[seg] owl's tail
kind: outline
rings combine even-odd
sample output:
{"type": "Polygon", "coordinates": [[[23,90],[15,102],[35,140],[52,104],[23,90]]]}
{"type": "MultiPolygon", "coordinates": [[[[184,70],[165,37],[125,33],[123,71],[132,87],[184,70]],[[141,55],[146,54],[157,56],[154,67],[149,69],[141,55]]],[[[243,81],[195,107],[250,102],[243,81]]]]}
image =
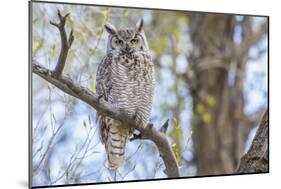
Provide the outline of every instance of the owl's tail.
{"type": "Polygon", "coordinates": [[[104,127],[106,127],[105,131],[103,128],[103,133],[104,131],[102,138],[103,138],[103,142],[105,145],[109,166],[110,168],[115,169],[119,167],[124,163],[125,157],[125,150],[126,144],[130,136],[130,129],[124,127],[120,122],[107,117],[104,121],[104,127]]]}

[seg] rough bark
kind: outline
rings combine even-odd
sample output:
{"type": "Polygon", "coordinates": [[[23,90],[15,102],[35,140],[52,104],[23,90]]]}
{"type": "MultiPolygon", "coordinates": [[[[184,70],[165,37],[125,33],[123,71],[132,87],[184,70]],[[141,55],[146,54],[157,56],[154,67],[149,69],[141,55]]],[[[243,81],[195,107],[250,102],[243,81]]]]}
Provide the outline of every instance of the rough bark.
{"type": "Polygon", "coordinates": [[[185,79],[189,86],[191,94],[193,98],[193,117],[192,121],[193,131],[194,155],[194,160],[197,166],[197,175],[203,175],[226,174],[234,173],[240,158],[251,127],[255,126],[253,122],[250,124],[250,117],[243,113],[244,104],[243,81],[244,83],[246,65],[248,61],[248,51],[251,46],[260,40],[267,30],[267,23],[263,24],[257,31],[252,31],[252,21],[249,17],[245,17],[239,24],[233,15],[223,15],[191,14],[188,16],[190,20],[189,28],[193,49],[188,57],[190,68],[189,72],[184,75],[185,79]],[[234,43],[234,31],[237,24],[241,26],[242,29],[241,44],[234,43]]]}
{"type": "Polygon", "coordinates": [[[131,127],[141,132],[137,137],[136,135],[134,139],[145,139],[153,141],[157,147],[166,167],[165,172],[168,177],[180,177],[178,165],[174,154],[168,141],[166,136],[166,132],[168,125],[168,121],[166,121],[159,131],[153,127],[153,124],[149,124],[147,127],[143,128],[136,124],[133,117],[129,117],[126,111],[115,106],[98,97],[90,90],[80,85],[74,81],[69,77],[62,74],[65,64],[67,58],[67,54],[70,47],[74,39],[72,33],[67,37],[65,30],[65,23],[66,19],[69,14],[62,16],[58,10],[58,14],[60,21],[59,23],[55,23],[51,22],[51,24],[58,28],[60,32],[61,38],[61,49],[57,64],[55,70],[50,70],[46,68],[39,64],[36,60],[32,60],[32,72],[36,74],[48,82],[52,84],[64,92],[86,103],[92,107],[101,114],[103,114],[123,122],[125,126],[131,127]]]}
{"type": "Polygon", "coordinates": [[[254,138],[250,148],[246,154],[241,158],[240,164],[237,170],[238,173],[251,173],[264,172],[268,172],[269,170],[269,145],[268,147],[269,141],[269,128],[268,115],[268,111],[266,111],[263,116],[256,134],[254,138]]]}

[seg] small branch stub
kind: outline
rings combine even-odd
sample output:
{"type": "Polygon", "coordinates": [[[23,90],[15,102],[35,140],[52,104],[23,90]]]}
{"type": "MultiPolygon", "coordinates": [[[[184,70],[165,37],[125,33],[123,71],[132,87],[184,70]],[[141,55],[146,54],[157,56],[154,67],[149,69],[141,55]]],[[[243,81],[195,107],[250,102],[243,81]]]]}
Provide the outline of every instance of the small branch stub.
{"type": "Polygon", "coordinates": [[[166,121],[160,129],[160,132],[164,133],[165,135],[166,133],[168,128],[168,124],[169,120],[168,118],[166,121]]]}

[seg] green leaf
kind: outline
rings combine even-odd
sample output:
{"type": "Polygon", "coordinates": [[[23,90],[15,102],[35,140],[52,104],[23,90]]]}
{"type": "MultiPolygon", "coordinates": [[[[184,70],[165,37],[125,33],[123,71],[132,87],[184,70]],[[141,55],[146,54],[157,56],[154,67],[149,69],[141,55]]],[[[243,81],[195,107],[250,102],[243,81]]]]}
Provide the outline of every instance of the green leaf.
{"type": "Polygon", "coordinates": [[[188,24],[189,20],[187,16],[181,16],[178,20],[179,23],[188,24]]]}
{"type": "Polygon", "coordinates": [[[74,29],[74,21],[71,15],[69,16],[68,16],[66,21],[67,25],[69,25],[72,30],[74,29]]]}
{"type": "Polygon", "coordinates": [[[196,105],[196,112],[199,114],[201,114],[205,112],[205,108],[203,104],[199,103],[196,105]]]}
{"type": "Polygon", "coordinates": [[[210,113],[206,112],[202,115],[202,119],[205,124],[209,124],[210,123],[212,119],[210,113]]]}
{"type": "Polygon", "coordinates": [[[51,174],[51,169],[49,167],[47,171],[48,176],[52,175],[51,174]]]}
{"type": "Polygon", "coordinates": [[[183,136],[183,132],[182,128],[177,120],[174,117],[175,127],[173,127],[173,129],[170,134],[173,140],[174,141],[172,145],[172,149],[176,157],[177,162],[179,162],[181,159],[182,148],[181,141],[183,136]]]}
{"type": "Polygon", "coordinates": [[[124,15],[126,18],[129,14],[129,9],[125,9],[124,14],[124,15]]]}
{"type": "Polygon", "coordinates": [[[206,100],[207,100],[208,105],[211,105],[209,106],[214,107],[215,106],[217,102],[215,97],[210,95],[208,95],[206,100]]]}
{"type": "Polygon", "coordinates": [[[43,39],[40,39],[36,41],[34,45],[33,43],[33,47],[32,52],[33,56],[42,48],[44,44],[43,43],[43,39]]]}
{"type": "Polygon", "coordinates": [[[93,80],[92,82],[91,80],[90,85],[91,90],[95,90],[96,86],[95,82],[93,80]]]}
{"type": "Polygon", "coordinates": [[[56,123],[56,119],[54,113],[52,113],[52,118],[54,121],[54,123],[56,123]]]}
{"type": "Polygon", "coordinates": [[[43,148],[43,141],[40,146],[37,150],[37,152],[40,152],[43,148]]]}
{"type": "Polygon", "coordinates": [[[66,178],[67,176],[68,178],[69,172],[68,167],[65,171],[66,178]]]}

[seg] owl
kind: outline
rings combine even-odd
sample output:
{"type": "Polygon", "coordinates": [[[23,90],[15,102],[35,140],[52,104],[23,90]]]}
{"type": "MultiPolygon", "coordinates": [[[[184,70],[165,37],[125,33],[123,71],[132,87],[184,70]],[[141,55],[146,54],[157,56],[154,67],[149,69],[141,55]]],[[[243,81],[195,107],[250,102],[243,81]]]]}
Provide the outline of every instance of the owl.
{"type": "MultiPolygon", "coordinates": [[[[154,68],[150,52],[143,27],[143,21],[141,18],[133,29],[116,29],[116,27],[110,23],[106,23],[104,27],[108,34],[107,52],[101,63],[98,66],[96,76],[96,88],[95,92],[98,96],[116,107],[123,109],[132,117],[134,118],[135,123],[144,128],[148,124],[152,107],[152,102],[155,84],[154,72],[154,68]]],[[[125,160],[125,150],[126,144],[135,130],[125,126],[119,121],[97,113],[97,122],[100,132],[101,140],[105,147],[109,167],[115,169],[121,166],[125,160]]]]}

